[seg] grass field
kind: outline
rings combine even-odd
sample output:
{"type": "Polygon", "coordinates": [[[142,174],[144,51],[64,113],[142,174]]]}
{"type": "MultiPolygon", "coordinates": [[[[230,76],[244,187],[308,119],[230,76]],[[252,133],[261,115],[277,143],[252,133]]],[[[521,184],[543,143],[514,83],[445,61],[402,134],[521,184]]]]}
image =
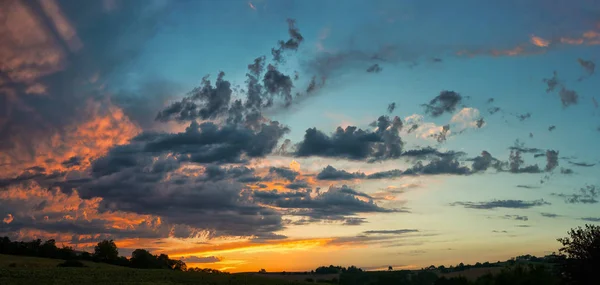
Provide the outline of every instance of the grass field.
{"type": "Polygon", "coordinates": [[[462,276],[463,277],[467,278],[468,280],[473,281],[480,277],[489,273],[494,274],[496,274],[500,272],[503,268],[504,267],[490,267],[488,268],[473,268],[467,269],[463,271],[446,273],[440,273],[438,274],[440,277],[443,276],[447,278],[458,277],[462,276]]]}
{"type": "Polygon", "coordinates": [[[91,262],[83,262],[88,268],[64,268],[56,266],[63,260],[7,255],[0,255],[0,284],[4,285],[13,284],[34,284],[38,285],[49,284],[165,284],[208,284],[212,285],[231,284],[259,285],[292,284],[315,284],[298,281],[286,281],[279,279],[267,278],[250,274],[214,274],[195,272],[184,272],[156,269],[142,270],[91,262]]]}

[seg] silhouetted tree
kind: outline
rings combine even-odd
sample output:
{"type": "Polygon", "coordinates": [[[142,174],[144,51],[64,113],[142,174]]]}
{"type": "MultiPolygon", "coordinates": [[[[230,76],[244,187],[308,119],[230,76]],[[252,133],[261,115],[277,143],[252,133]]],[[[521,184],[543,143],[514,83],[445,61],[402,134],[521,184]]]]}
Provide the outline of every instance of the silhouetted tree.
{"type": "Polygon", "coordinates": [[[388,271],[393,271],[393,270],[392,266],[388,266],[388,271]]]}
{"type": "Polygon", "coordinates": [[[261,269],[260,268],[259,273],[263,274],[267,273],[265,269],[261,269]]]}
{"type": "Polygon", "coordinates": [[[113,240],[104,240],[100,242],[94,247],[94,252],[93,257],[98,260],[104,262],[111,262],[116,261],[119,257],[118,253],[118,249],[116,245],[113,240]]]}
{"type": "Polygon", "coordinates": [[[142,249],[137,249],[132,252],[132,255],[130,261],[131,267],[138,268],[146,268],[144,269],[153,268],[159,268],[159,263],[156,257],[146,250],[142,249]]]}
{"type": "Polygon", "coordinates": [[[600,226],[590,225],[586,224],[585,228],[579,227],[572,229],[568,232],[569,237],[561,238],[557,239],[564,246],[559,249],[559,255],[564,258],[561,264],[562,276],[567,284],[597,284],[593,280],[598,281],[597,275],[600,268],[600,226]]]}

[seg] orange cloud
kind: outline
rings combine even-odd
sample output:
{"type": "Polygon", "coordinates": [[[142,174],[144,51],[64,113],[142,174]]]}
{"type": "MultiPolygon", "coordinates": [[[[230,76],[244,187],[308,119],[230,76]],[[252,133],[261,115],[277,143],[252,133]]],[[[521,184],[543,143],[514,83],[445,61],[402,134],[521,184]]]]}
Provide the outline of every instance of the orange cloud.
{"type": "Polygon", "coordinates": [[[10,153],[0,153],[0,171],[5,175],[12,176],[17,175],[24,169],[35,166],[40,166],[45,168],[47,172],[64,171],[68,169],[61,163],[73,157],[79,157],[80,165],[75,165],[70,168],[80,170],[87,168],[92,160],[104,155],[112,146],[124,144],[141,131],[137,126],[133,124],[120,108],[107,101],[103,102],[89,101],[85,109],[88,117],[82,122],[74,123],[61,133],[56,133],[46,140],[41,139],[36,142],[28,142],[34,145],[33,150],[26,149],[22,144],[15,144],[15,149],[10,153]]]}
{"type": "Polygon", "coordinates": [[[0,203],[5,207],[12,210],[12,214],[3,220],[6,224],[14,220],[24,219],[36,224],[25,226],[18,236],[23,239],[30,239],[36,237],[54,238],[57,234],[62,237],[60,241],[72,245],[78,244],[77,241],[96,242],[115,232],[123,231],[156,232],[161,230],[162,223],[160,218],[152,215],[143,215],[118,211],[100,211],[99,208],[103,198],[82,199],[76,189],[68,194],[56,189],[46,189],[33,182],[25,185],[14,185],[0,192],[0,203]],[[65,231],[56,232],[39,230],[45,228],[44,224],[62,223],[66,221],[74,222],[81,225],[92,223],[96,225],[106,225],[104,228],[96,226],[97,232],[87,234],[65,231]]]}
{"type": "Polygon", "coordinates": [[[530,38],[531,43],[539,47],[546,47],[550,45],[550,41],[544,39],[540,37],[534,36],[536,35],[531,35],[531,40],[530,38]]]}
{"type": "MultiPolygon", "coordinates": [[[[17,0],[3,1],[0,5],[0,18],[4,19],[4,24],[0,26],[0,39],[0,70],[4,71],[10,80],[18,82],[30,82],[42,76],[53,73],[62,69],[64,62],[66,56],[51,34],[38,17],[28,6],[17,0]]],[[[46,3],[50,1],[41,1],[41,3],[46,3]]]]}
{"type": "Polygon", "coordinates": [[[12,214],[9,213],[3,220],[4,223],[9,224],[15,219],[13,217],[12,214]]]}
{"type": "Polygon", "coordinates": [[[283,253],[292,251],[307,250],[328,245],[335,238],[320,238],[316,239],[311,239],[293,240],[279,241],[264,243],[253,243],[249,241],[221,245],[205,246],[195,248],[191,248],[181,251],[176,250],[169,252],[169,255],[174,257],[197,256],[220,256],[225,254],[238,253],[242,253],[246,254],[272,252],[283,253]]]}

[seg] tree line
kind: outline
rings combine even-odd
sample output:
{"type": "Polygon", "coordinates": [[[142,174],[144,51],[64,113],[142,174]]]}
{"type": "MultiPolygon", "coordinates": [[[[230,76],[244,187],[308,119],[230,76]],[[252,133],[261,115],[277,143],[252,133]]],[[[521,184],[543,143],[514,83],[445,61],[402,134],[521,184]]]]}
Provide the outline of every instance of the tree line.
{"type": "MultiPolygon", "coordinates": [[[[133,251],[131,258],[124,257],[119,255],[117,246],[113,240],[104,240],[96,244],[93,253],[85,251],[75,251],[72,247],[66,246],[58,247],[55,240],[51,239],[43,242],[39,239],[28,242],[20,241],[12,241],[7,237],[0,238],[0,254],[16,255],[38,257],[68,260],[80,260],[106,263],[121,266],[145,269],[168,269],[182,271],[187,271],[187,266],[184,261],[171,259],[166,254],[154,255],[144,249],[137,249],[133,251]]],[[[79,263],[71,263],[75,266],[79,263]]]]}

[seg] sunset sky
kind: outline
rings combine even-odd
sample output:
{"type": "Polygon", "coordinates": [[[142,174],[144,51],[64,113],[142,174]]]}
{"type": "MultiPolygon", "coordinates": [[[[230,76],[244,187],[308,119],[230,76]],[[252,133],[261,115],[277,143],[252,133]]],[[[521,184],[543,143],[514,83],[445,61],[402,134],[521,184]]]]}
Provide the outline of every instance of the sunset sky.
{"type": "Polygon", "coordinates": [[[115,239],[122,255],[129,256],[134,249],[143,248],[184,260],[189,266],[230,271],[306,271],[322,265],[355,265],[364,269],[407,268],[503,260],[521,254],[546,255],[558,249],[557,239],[573,227],[600,222],[599,192],[600,82],[594,66],[600,59],[600,2],[590,0],[420,1],[255,0],[251,1],[67,0],[3,0],[0,4],[0,233],[15,240],[56,239],[57,243],[88,251],[101,239],[115,239]]]}

